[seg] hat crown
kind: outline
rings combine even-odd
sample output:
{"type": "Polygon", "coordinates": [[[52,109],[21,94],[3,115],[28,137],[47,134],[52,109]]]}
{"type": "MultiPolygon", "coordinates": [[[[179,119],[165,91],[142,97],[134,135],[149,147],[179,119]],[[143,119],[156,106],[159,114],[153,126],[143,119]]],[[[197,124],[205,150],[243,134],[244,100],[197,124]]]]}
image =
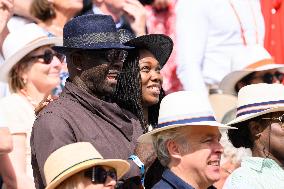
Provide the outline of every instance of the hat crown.
{"type": "Polygon", "coordinates": [[[8,34],[3,43],[3,47],[2,48],[5,61],[6,60],[13,56],[15,54],[29,44],[36,41],[37,39],[48,38],[48,32],[47,32],[37,25],[33,23],[31,23],[25,25],[14,31],[8,34]]]}
{"type": "Polygon", "coordinates": [[[62,147],[58,149],[51,154],[46,161],[44,167],[44,171],[47,185],[51,182],[62,173],[69,168],[85,161],[95,159],[103,159],[102,155],[93,147],[91,143],[87,142],[80,142],[76,143],[73,143],[62,147]]]}
{"type": "Polygon", "coordinates": [[[213,117],[213,112],[212,110],[209,102],[207,96],[195,92],[187,91],[180,91],[178,92],[172,93],[164,97],[160,105],[160,108],[158,121],[159,125],[167,122],[171,122],[177,120],[189,119],[193,118],[206,117],[213,117]]]}
{"type": "Polygon", "coordinates": [[[237,71],[245,69],[249,67],[250,65],[260,61],[267,60],[271,60],[270,64],[274,63],[273,62],[272,58],[268,51],[262,46],[258,45],[249,45],[251,46],[246,46],[239,49],[239,51],[234,54],[233,55],[231,61],[231,71],[237,71]]]}

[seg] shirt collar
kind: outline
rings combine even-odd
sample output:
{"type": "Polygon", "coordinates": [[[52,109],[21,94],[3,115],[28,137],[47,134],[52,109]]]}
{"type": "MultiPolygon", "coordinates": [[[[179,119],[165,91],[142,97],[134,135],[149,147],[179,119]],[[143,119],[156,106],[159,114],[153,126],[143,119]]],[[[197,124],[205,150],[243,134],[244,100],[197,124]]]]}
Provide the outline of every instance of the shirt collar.
{"type": "Polygon", "coordinates": [[[273,174],[284,180],[284,170],[273,160],[269,158],[253,157],[247,157],[246,159],[245,157],[241,164],[242,167],[247,167],[252,169],[258,172],[264,173],[262,172],[273,172],[273,174]]]}
{"type": "Polygon", "coordinates": [[[171,171],[168,169],[166,169],[163,174],[162,177],[162,179],[169,183],[169,184],[174,186],[175,188],[182,189],[194,189],[193,187],[185,182],[171,171]]]}

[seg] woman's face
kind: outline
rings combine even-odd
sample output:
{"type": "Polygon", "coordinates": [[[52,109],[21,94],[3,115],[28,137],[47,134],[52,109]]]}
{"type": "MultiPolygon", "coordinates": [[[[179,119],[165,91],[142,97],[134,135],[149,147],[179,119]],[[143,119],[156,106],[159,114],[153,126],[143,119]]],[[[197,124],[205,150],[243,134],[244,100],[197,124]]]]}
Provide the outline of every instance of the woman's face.
{"type": "Polygon", "coordinates": [[[48,46],[44,46],[34,51],[28,55],[30,62],[28,62],[30,65],[27,69],[22,75],[23,80],[26,81],[27,88],[28,87],[36,88],[39,91],[43,93],[50,93],[52,89],[53,89],[58,85],[60,81],[60,77],[59,76],[62,65],[62,60],[63,62],[62,55],[61,56],[61,57],[57,54],[48,46]],[[47,61],[49,58],[50,62],[47,61]]]}
{"type": "Polygon", "coordinates": [[[142,104],[144,107],[151,106],[158,103],[159,101],[159,96],[161,91],[162,83],[162,77],[160,73],[160,69],[161,69],[160,65],[158,61],[152,53],[147,50],[140,50],[139,53],[140,58],[139,59],[139,65],[141,78],[142,86],[141,84],[142,90],[142,104]]]}
{"type": "MultiPolygon", "coordinates": [[[[117,181],[116,182],[116,178],[112,178],[109,174],[106,175],[108,175],[104,183],[94,183],[90,180],[92,180],[92,178],[85,176],[83,179],[84,188],[87,189],[114,189],[117,181]]],[[[103,170],[108,171],[112,171],[115,169],[107,166],[100,166],[103,170]]],[[[97,172],[94,174],[100,174],[99,177],[103,173],[97,172]]]]}

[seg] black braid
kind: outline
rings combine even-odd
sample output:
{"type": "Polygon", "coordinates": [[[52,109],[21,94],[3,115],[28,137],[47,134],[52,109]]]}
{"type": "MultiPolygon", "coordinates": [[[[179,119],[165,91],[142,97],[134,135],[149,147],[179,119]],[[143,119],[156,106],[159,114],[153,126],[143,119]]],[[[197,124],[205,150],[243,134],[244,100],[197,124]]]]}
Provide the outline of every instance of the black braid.
{"type": "Polygon", "coordinates": [[[125,61],[122,70],[117,79],[118,83],[117,82],[116,90],[113,96],[113,101],[117,103],[121,107],[133,113],[139,120],[145,133],[147,130],[147,124],[150,124],[154,127],[156,127],[158,122],[158,118],[160,103],[161,99],[166,95],[162,89],[160,96],[159,103],[149,107],[148,118],[148,123],[145,121],[142,103],[142,99],[141,80],[139,64],[139,50],[136,49],[130,52],[125,61]]]}

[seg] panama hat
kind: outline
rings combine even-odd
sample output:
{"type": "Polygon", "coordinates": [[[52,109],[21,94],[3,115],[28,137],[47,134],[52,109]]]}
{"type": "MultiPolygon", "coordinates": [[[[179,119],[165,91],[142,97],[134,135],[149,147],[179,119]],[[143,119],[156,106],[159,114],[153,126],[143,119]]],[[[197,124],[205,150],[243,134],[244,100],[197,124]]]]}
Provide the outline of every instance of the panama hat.
{"type": "Polygon", "coordinates": [[[263,71],[268,70],[275,69],[279,69],[279,71],[284,72],[284,64],[276,64],[269,53],[268,52],[265,48],[259,45],[253,45],[251,46],[247,46],[243,48],[232,56],[231,65],[231,70],[232,72],[228,74],[224,77],[220,83],[219,87],[226,93],[235,95],[236,94],[235,87],[238,81],[239,81],[246,76],[253,72],[263,71]]]}
{"type": "Polygon", "coordinates": [[[53,36],[49,33],[34,23],[30,23],[23,26],[15,31],[8,34],[3,43],[2,49],[4,58],[4,64],[1,65],[0,70],[0,81],[7,82],[9,77],[9,73],[13,66],[19,62],[23,58],[32,51],[42,46],[49,45],[58,45],[62,44],[62,38],[53,36]]]}
{"type": "Polygon", "coordinates": [[[131,47],[124,45],[120,42],[119,35],[118,30],[117,32],[116,26],[111,16],[107,15],[93,14],[87,14],[89,15],[84,15],[76,17],[72,19],[64,25],[63,32],[63,46],[54,46],[53,49],[61,53],[66,53],[72,50],[90,50],[111,49],[131,49],[131,47]]]}
{"type": "Polygon", "coordinates": [[[232,125],[251,119],[264,114],[280,111],[284,111],[284,86],[281,84],[272,84],[261,83],[257,84],[248,85],[244,87],[239,91],[238,96],[238,102],[237,109],[236,118],[226,125],[232,125]]]}
{"type": "Polygon", "coordinates": [[[61,183],[73,175],[87,169],[97,165],[102,165],[112,167],[116,169],[117,173],[118,179],[120,178],[129,170],[130,166],[128,162],[124,160],[118,159],[104,159],[98,151],[93,147],[91,143],[87,142],[79,142],[77,143],[73,143],[62,147],[58,149],[51,154],[46,161],[44,165],[44,172],[45,178],[47,185],[46,189],[53,189],[57,187],[61,183]]]}
{"type": "Polygon", "coordinates": [[[152,143],[152,135],[162,131],[179,127],[188,126],[209,126],[227,129],[234,128],[232,127],[226,126],[216,121],[213,115],[213,113],[207,97],[207,96],[195,92],[189,91],[178,91],[180,92],[175,92],[168,95],[163,98],[160,105],[158,124],[157,128],[156,128],[151,131],[140,136],[138,139],[139,142],[148,143],[152,143]]]}

